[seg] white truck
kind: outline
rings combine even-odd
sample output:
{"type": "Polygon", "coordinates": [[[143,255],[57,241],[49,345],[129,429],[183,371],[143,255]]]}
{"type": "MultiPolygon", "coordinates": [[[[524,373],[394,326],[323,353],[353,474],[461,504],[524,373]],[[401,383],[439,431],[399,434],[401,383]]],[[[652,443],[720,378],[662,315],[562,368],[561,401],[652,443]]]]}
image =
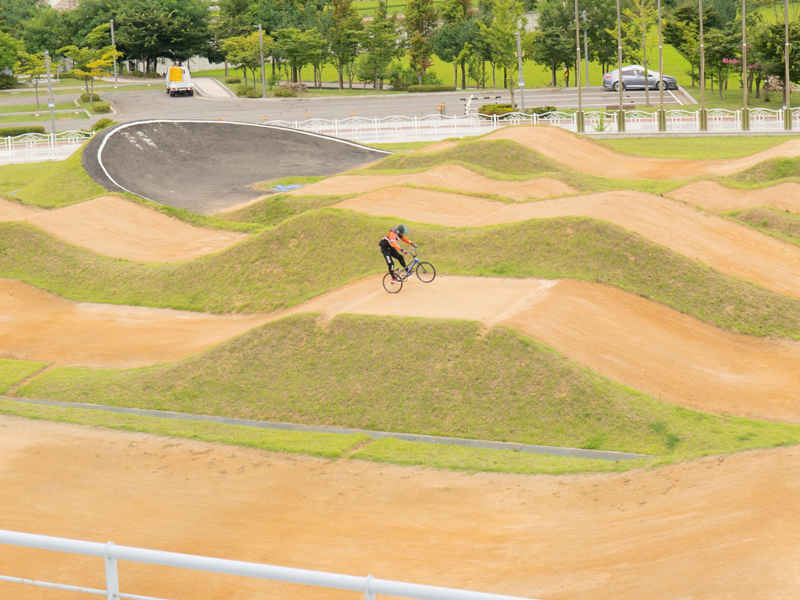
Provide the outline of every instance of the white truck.
{"type": "Polygon", "coordinates": [[[166,78],[166,92],[172,97],[178,94],[185,93],[190,96],[194,96],[194,85],[188,67],[176,65],[169,67],[166,78]]]}

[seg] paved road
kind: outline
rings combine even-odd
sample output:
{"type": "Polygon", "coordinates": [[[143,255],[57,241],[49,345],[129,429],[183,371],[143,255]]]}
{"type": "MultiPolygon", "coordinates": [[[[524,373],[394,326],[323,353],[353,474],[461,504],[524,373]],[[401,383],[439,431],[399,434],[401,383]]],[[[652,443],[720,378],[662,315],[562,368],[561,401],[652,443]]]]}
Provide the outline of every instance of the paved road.
{"type": "MultiPolygon", "coordinates": [[[[121,121],[127,121],[157,118],[218,119],[261,123],[263,116],[270,120],[305,120],[309,114],[313,118],[342,119],[351,116],[351,112],[364,117],[384,117],[392,115],[419,116],[436,113],[439,106],[444,102],[446,114],[464,114],[464,99],[471,94],[482,97],[491,96],[490,100],[476,100],[472,106],[496,102],[509,102],[508,91],[489,91],[477,93],[473,91],[435,94],[404,94],[292,99],[254,99],[225,101],[183,96],[171,98],[158,88],[151,91],[121,91],[104,93],[104,97],[114,103],[122,114],[114,119],[121,121]]],[[[541,88],[525,91],[526,107],[549,105],[561,108],[577,108],[577,88],[541,88]]],[[[584,107],[597,108],[617,103],[618,97],[616,93],[596,87],[583,89],[584,107]]],[[[93,121],[62,121],[56,123],[58,130],[65,130],[89,126],[93,121]]],[[[644,106],[644,92],[625,92],[624,102],[644,106]]],[[[672,106],[681,104],[674,94],[667,93],[664,100],[672,106]]],[[[19,103],[22,99],[2,98],[0,105],[19,103]]],[[[658,102],[658,92],[651,92],[651,104],[658,102]]]]}

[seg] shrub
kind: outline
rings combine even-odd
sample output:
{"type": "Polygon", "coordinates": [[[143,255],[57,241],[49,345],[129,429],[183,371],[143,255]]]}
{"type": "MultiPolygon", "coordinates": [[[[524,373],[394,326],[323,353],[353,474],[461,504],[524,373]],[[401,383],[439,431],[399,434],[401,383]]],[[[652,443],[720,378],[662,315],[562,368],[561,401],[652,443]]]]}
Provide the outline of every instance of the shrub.
{"type": "Polygon", "coordinates": [[[101,100],[99,95],[95,93],[90,96],[90,94],[86,93],[82,93],[80,97],[81,102],[86,103],[88,103],[92,101],[97,102],[101,100]]]}
{"type": "Polygon", "coordinates": [[[22,126],[18,127],[12,127],[0,128],[0,137],[12,137],[22,135],[28,133],[45,133],[45,129],[44,126],[22,126]]]}
{"type": "Polygon", "coordinates": [[[228,77],[223,81],[228,84],[240,84],[241,82],[241,78],[237,77],[228,77]]]}
{"type": "Polygon", "coordinates": [[[134,70],[130,71],[130,76],[135,77],[143,77],[144,75],[142,71],[137,70],[134,70]]]}
{"type": "Polygon", "coordinates": [[[508,113],[515,112],[511,104],[488,104],[481,106],[478,110],[479,113],[485,115],[503,115],[508,113]]]}
{"type": "Polygon", "coordinates": [[[254,88],[251,88],[247,90],[246,95],[247,98],[256,98],[261,97],[262,94],[259,92],[254,88]]]}
{"type": "Polygon", "coordinates": [[[455,87],[446,85],[412,85],[408,87],[408,93],[419,93],[442,92],[451,92],[455,91],[455,87]]]}
{"type": "Polygon", "coordinates": [[[288,97],[297,97],[297,92],[287,89],[282,88],[275,91],[274,94],[275,97],[283,98],[288,97]]]}
{"type": "Polygon", "coordinates": [[[91,130],[96,132],[116,124],[116,122],[111,119],[107,117],[103,117],[96,122],[92,125],[91,130]]]}
{"type": "Polygon", "coordinates": [[[96,102],[93,107],[93,112],[97,114],[103,114],[111,112],[111,108],[108,102],[96,102]]]}
{"type": "Polygon", "coordinates": [[[144,74],[145,79],[146,78],[159,78],[162,76],[157,72],[152,71],[144,74]]]}
{"type": "Polygon", "coordinates": [[[67,71],[60,73],[59,78],[62,79],[83,79],[83,76],[75,73],[71,71],[67,71]]]}
{"type": "Polygon", "coordinates": [[[526,109],[526,114],[535,114],[539,115],[544,114],[550,112],[554,112],[558,109],[554,106],[541,106],[539,107],[534,107],[526,109]]]}
{"type": "Polygon", "coordinates": [[[16,77],[12,75],[8,74],[0,74],[0,89],[10,89],[15,87],[18,85],[18,81],[16,77]]]}
{"type": "Polygon", "coordinates": [[[238,97],[247,97],[249,90],[254,90],[253,86],[242,84],[235,87],[235,92],[238,97]]]}

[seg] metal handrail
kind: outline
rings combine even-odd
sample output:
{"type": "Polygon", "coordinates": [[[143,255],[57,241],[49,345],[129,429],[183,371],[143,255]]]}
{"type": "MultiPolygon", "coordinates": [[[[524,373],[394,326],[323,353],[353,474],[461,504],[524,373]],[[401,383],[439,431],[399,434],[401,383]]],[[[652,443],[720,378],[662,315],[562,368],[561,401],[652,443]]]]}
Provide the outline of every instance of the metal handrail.
{"type": "Polygon", "coordinates": [[[369,575],[364,577],[285,567],[116,545],[111,542],[107,544],[10,531],[0,530],[0,544],[54,551],[103,558],[105,562],[106,582],[107,589],[103,590],[28,580],[0,575],[0,580],[98,595],[106,595],[107,600],[135,599],[160,600],[119,592],[117,561],[125,561],[275,581],[365,593],[365,600],[374,600],[377,594],[422,600],[525,600],[518,597],[496,594],[377,579],[369,575]]]}

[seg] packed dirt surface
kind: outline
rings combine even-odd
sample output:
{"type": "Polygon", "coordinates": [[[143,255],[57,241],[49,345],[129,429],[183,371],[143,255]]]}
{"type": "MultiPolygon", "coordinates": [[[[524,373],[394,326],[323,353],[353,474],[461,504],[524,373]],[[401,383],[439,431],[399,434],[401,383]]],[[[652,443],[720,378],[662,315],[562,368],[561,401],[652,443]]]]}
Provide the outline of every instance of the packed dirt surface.
{"type": "Polygon", "coordinates": [[[285,313],[320,312],[330,318],[341,313],[477,320],[488,326],[501,325],[512,327],[555,348],[576,361],[608,377],[673,404],[708,412],[800,422],[800,342],[769,340],[727,333],[669,308],[615,288],[572,280],[546,280],[440,276],[428,285],[411,278],[397,295],[388,295],[380,286],[380,277],[374,275],[291,309],[285,313]]]}
{"type": "Polygon", "coordinates": [[[570,186],[560,181],[545,177],[532,179],[525,181],[510,181],[487,178],[458,165],[443,165],[429,170],[411,174],[393,175],[347,175],[337,176],[309,185],[290,193],[297,196],[316,195],[339,195],[368,192],[386,187],[407,184],[424,187],[452,189],[456,191],[480,194],[491,194],[519,201],[580,193],[570,186]]]}
{"type": "Polygon", "coordinates": [[[20,203],[0,198],[0,221],[10,221],[23,220],[42,211],[38,208],[28,206],[20,203]]]}
{"type": "Polygon", "coordinates": [[[722,272],[755,282],[776,292],[800,297],[800,247],[778,240],[748,227],[660,196],[628,191],[614,191],[518,204],[507,204],[465,195],[399,187],[376,191],[341,202],[336,207],[378,216],[393,216],[403,220],[457,227],[484,226],[541,218],[581,216],[606,220],[637,233],[694,260],[703,262],[722,272]]]}
{"type": "Polygon", "coordinates": [[[747,190],[730,188],[713,181],[699,181],[666,193],[666,195],[694,206],[699,206],[717,212],[722,212],[747,209],[753,207],[771,207],[792,212],[800,212],[800,184],[792,183],[785,183],[770,187],[747,190]]]}
{"type": "Polygon", "coordinates": [[[38,212],[20,218],[44,230],[65,242],[108,256],[144,263],[152,262],[165,263],[185,261],[222,250],[246,238],[246,234],[195,227],[146,207],[115,196],[106,196],[58,209],[38,212]]]}
{"type": "Polygon", "coordinates": [[[140,307],[72,302],[15,280],[0,278],[0,358],[35,361],[65,366],[82,366],[112,368],[129,368],[179,360],[244,332],[265,322],[266,317],[214,316],[200,313],[140,307]]]}
{"type": "Polygon", "coordinates": [[[756,165],[771,158],[800,156],[800,139],[792,139],[769,149],[742,158],[709,160],[656,159],[618,153],[601,145],[557,127],[544,126],[505,127],[486,136],[482,140],[508,139],[517,142],[576,170],[605,178],[631,179],[684,180],[703,175],[729,175],[756,165]]]}
{"type": "MultiPolygon", "coordinates": [[[[330,461],[192,441],[0,416],[0,528],[69,538],[278,565],[551,600],[635,600],[795,598],[800,587],[800,449],[795,447],[708,458],[663,468],[622,473],[569,476],[532,476],[457,473],[379,465],[357,460],[330,461]]],[[[178,600],[353,599],[357,594],[123,562],[119,563],[121,592],[178,600]]],[[[0,546],[2,574],[104,589],[103,561],[58,553],[0,546]]],[[[0,597],[21,600],[71,600],[76,594],[0,582],[0,597]]]]}

